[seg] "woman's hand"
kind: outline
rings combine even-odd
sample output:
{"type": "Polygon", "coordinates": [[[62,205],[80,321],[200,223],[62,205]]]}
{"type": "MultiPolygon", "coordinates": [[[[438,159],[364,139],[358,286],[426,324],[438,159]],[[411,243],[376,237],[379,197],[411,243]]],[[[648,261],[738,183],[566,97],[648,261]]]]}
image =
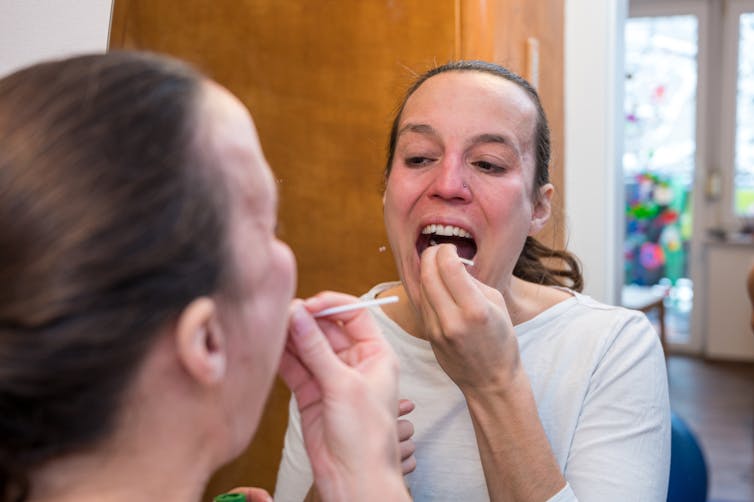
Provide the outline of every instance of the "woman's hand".
{"type": "Polygon", "coordinates": [[[416,449],[414,441],[412,439],[414,432],[414,426],[409,420],[399,418],[410,413],[415,407],[414,403],[407,399],[400,399],[398,413],[399,419],[397,424],[398,432],[399,448],[402,472],[404,476],[414,471],[417,464],[414,454],[416,449]]]}
{"type": "Polygon", "coordinates": [[[334,293],[322,293],[304,302],[297,300],[292,303],[288,339],[279,372],[294,394],[299,408],[305,447],[310,458],[315,483],[322,500],[377,500],[387,494],[396,500],[409,499],[402,481],[396,414],[398,407],[397,389],[398,361],[391,348],[383,338],[369,312],[364,309],[347,312],[316,320],[310,314],[329,307],[355,301],[355,297],[334,293]]]}
{"type": "Polygon", "coordinates": [[[476,391],[481,392],[503,390],[521,370],[517,341],[515,337],[513,326],[502,295],[499,291],[484,284],[472,277],[458,258],[455,247],[447,243],[427,248],[421,256],[421,296],[420,307],[429,341],[442,368],[464,393],[476,391]]]}
{"type": "Polygon", "coordinates": [[[513,326],[501,293],[474,279],[464,268],[451,244],[429,247],[422,255],[421,267],[422,289],[421,307],[428,336],[439,364],[464,393],[476,436],[490,500],[547,500],[566,485],[538,417],[536,405],[527,376],[522,367],[513,326]],[[533,479],[532,472],[539,473],[533,479]]]}

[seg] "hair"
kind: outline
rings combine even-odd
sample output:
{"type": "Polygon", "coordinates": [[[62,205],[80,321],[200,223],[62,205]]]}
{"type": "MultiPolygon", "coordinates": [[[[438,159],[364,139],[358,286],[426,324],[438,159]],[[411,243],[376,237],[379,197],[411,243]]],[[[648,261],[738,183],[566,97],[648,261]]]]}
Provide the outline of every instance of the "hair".
{"type": "MultiPolygon", "coordinates": [[[[429,79],[436,75],[448,72],[479,72],[494,75],[510,81],[525,91],[536,108],[537,114],[534,133],[535,155],[535,173],[533,197],[539,198],[539,188],[549,183],[549,169],[551,152],[550,132],[546,116],[537,92],[525,79],[503,66],[483,61],[465,60],[450,62],[432,69],[419,76],[409,88],[396,112],[390,131],[387,160],[385,171],[385,180],[390,176],[397,140],[399,124],[406,104],[411,96],[429,79]]],[[[548,285],[568,287],[580,292],[583,287],[583,278],[579,261],[576,256],[566,250],[552,249],[531,236],[527,236],[523,249],[513,270],[514,276],[530,282],[548,285]]]]}
{"type": "Polygon", "coordinates": [[[0,80],[0,309],[0,500],[24,501],[29,495],[29,472],[50,459],[93,446],[113,431],[125,390],[153,342],[193,298],[215,292],[226,284],[228,256],[222,183],[213,178],[197,146],[197,107],[203,76],[185,64],[164,57],[142,53],[114,52],[43,63],[25,68],[0,80]]]}

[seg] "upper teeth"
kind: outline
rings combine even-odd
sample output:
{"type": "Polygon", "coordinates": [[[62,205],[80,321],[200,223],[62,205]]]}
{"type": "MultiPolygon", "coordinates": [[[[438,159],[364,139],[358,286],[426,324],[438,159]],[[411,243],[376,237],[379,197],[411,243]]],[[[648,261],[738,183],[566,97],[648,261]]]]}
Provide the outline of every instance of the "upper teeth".
{"type": "Polygon", "coordinates": [[[455,236],[467,238],[472,238],[471,234],[467,231],[459,227],[448,225],[431,224],[426,226],[422,229],[422,234],[433,234],[445,236],[455,236]]]}

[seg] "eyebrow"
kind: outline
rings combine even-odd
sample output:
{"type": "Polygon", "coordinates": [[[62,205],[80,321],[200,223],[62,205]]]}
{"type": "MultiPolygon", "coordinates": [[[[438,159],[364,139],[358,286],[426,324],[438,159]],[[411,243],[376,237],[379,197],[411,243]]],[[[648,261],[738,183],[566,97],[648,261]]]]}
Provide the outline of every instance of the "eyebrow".
{"type": "Polygon", "coordinates": [[[420,134],[430,135],[438,138],[440,136],[434,128],[427,124],[408,123],[398,131],[398,137],[407,132],[412,132],[420,134]]]}
{"type": "Polygon", "coordinates": [[[513,147],[513,145],[510,139],[502,135],[489,133],[485,133],[473,137],[469,143],[472,145],[487,143],[498,143],[506,146],[513,147]]]}
{"type": "MultiPolygon", "coordinates": [[[[473,137],[468,143],[470,146],[480,144],[491,143],[500,144],[515,149],[514,143],[507,137],[499,134],[489,133],[484,133],[473,137]]],[[[432,126],[425,124],[408,123],[398,131],[398,137],[407,132],[412,132],[432,136],[439,139],[440,135],[432,126]]]]}

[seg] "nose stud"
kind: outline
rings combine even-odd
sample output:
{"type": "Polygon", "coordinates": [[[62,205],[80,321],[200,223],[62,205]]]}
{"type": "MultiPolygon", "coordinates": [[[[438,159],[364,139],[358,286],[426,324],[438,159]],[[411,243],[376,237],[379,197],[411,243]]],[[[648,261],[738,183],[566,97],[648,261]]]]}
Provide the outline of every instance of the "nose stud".
{"type": "Polygon", "coordinates": [[[468,188],[468,186],[466,182],[463,182],[462,186],[464,187],[462,188],[468,188]]]}

